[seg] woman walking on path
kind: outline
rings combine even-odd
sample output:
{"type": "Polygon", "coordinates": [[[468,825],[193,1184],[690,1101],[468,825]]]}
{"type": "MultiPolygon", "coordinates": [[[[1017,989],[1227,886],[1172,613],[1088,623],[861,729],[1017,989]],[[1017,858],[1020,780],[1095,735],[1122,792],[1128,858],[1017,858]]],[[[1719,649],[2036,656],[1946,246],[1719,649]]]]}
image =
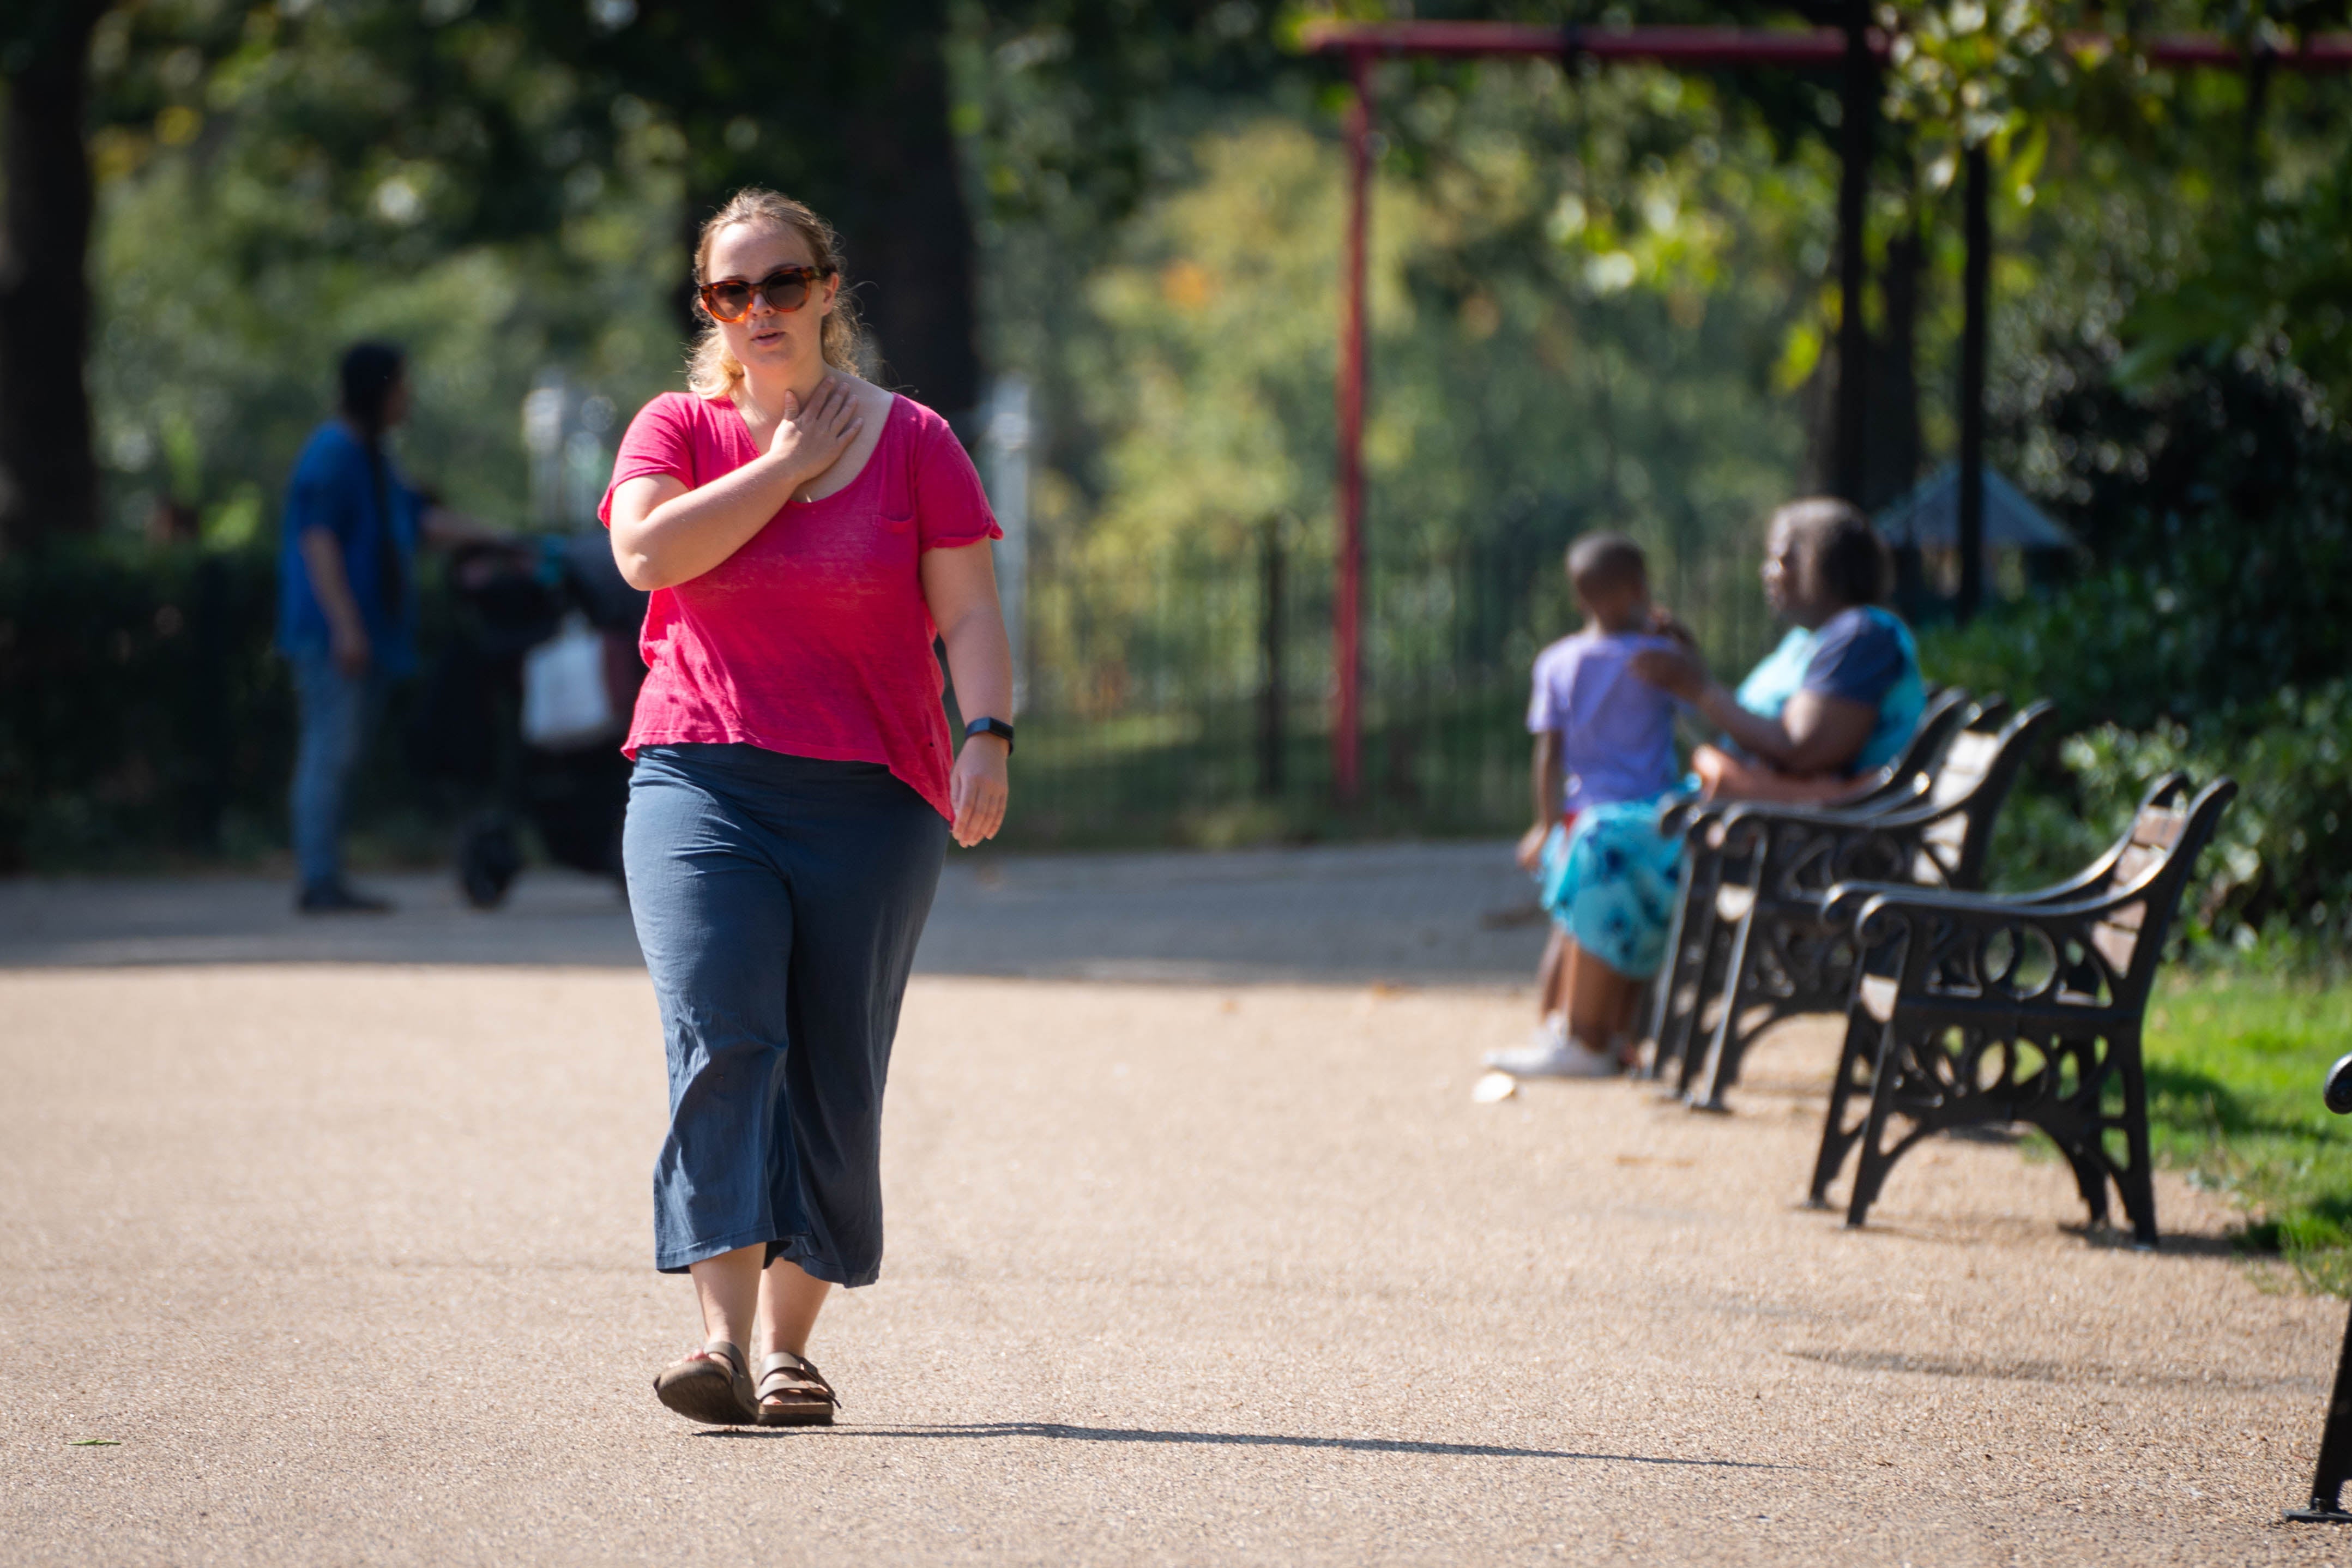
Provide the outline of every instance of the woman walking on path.
{"type": "Polygon", "coordinates": [[[694,266],[705,326],[685,394],[664,394],[640,411],[622,442],[603,510],[624,576],[652,595],[641,646],[649,668],[625,749],[635,758],[624,857],[636,929],[661,1009],[672,1114],[654,1178],[656,1268],[692,1275],[708,1339],[655,1380],[664,1405],[710,1424],[829,1425],[839,1400],[804,1352],[829,1288],[872,1283],[880,1265],[879,1117],[889,1054],[909,969],[950,837],[969,847],[995,834],[1006,805],[1012,668],[987,542],[1001,536],[970,460],[940,416],[856,374],[858,337],[830,228],[811,210],[770,191],[743,190],[701,229],[694,266]],[[952,750],[933,636],[941,639],[968,731],[952,750]]]}

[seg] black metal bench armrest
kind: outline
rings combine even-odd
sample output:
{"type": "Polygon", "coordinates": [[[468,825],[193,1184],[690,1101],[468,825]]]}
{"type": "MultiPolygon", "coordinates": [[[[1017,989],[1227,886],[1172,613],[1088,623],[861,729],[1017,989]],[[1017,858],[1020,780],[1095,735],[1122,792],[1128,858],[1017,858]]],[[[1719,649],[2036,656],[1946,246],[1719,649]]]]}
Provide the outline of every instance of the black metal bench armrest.
{"type": "MultiPolygon", "coordinates": [[[[2015,910],[2047,910],[2082,898],[2105,886],[2126,845],[2119,839],[2076,876],[2039,889],[2012,893],[1957,892],[1906,884],[1853,881],[1831,887],[1823,904],[1823,918],[1840,928],[1857,921],[1864,902],[1882,894],[1937,910],[1952,910],[1981,904],[2015,910]]],[[[2189,782],[2187,774],[2176,771],[2156,780],[2142,797],[2141,809],[2161,805],[2189,792],[2189,782]]]]}
{"type": "Polygon", "coordinates": [[[1669,837],[1719,821],[1732,812],[1802,814],[1825,810],[1865,816],[1907,805],[1925,796],[1929,789],[1928,765],[1956,731],[2000,717],[2009,709],[2006,700],[1996,696],[1976,705],[1969,702],[1964,690],[1949,689],[1933,693],[1918,729],[1902,754],[1854,785],[1853,792],[1843,800],[1813,805],[1723,799],[1714,800],[1677,799],[1660,808],[1657,829],[1669,837]]]}
{"type": "MultiPolygon", "coordinates": [[[[1923,778],[1913,778],[1906,787],[1887,792],[1874,790],[1857,797],[1813,805],[1755,802],[1735,802],[1727,815],[1727,826],[1750,820],[1768,821],[1772,824],[1812,824],[1834,827],[1863,826],[1897,829],[1921,826],[1968,808],[1978,790],[2001,783],[2000,769],[1990,769],[1976,787],[1941,804],[1932,799],[1932,785],[1923,778]]],[[[2055,710],[2047,700],[2036,702],[2010,721],[2000,733],[2005,751],[2028,742],[2055,710]]]]}
{"type": "MultiPolygon", "coordinates": [[[[1829,889],[1822,904],[1823,919],[1833,925],[1860,930],[1864,921],[1880,914],[1916,910],[1959,918],[2060,920],[2094,917],[2137,900],[2136,890],[2085,898],[2086,890],[2105,879],[2104,869],[2095,876],[2089,872],[2066,882],[2023,893],[2004,894],[1959,891],[1900,883],[1843,882],[1829,889]]],[[[2102,859],[2112,864],[2112,853],[2102,859]]]]}
{"type": "Polygon", "coordinates": [[[1732,802],[1702,800],[1695,796],[1677,796],[1662,804],[1657,813],[1656,828],[1663,837],[1689,836],[1693,830],[1720,816],[1732,802]]]}
{"type": "Polygon", "coordinates": [[[1825,803],[1818,805],[1746,801],[1730,803],[1722,816],[1726,831],[1768,829],[1780,826],[1815,826],[1825,830],[1870,829],[1884,826],[1894,814],[1915,808],[1928,799],[1924,787],[1881,804],[1871,805],[1843,803],[1825,803]]]}

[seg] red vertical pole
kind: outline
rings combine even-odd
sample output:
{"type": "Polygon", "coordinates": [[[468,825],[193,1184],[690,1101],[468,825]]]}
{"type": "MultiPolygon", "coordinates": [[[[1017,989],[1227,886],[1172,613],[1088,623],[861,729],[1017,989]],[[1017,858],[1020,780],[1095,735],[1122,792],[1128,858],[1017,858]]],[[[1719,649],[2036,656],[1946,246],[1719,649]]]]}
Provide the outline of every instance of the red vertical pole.
{"type": "Polygon", "coordinates": [[[1334,658],[1336,702],[1332,733],[1332,767],[1335,794],[1340,805],[1354,805],[1360,797],[1360,633],[1363,496],[1361,447],[1366,373],[1366,247],[1370,188],[1372,96],[1370,53],[1352,49],[1348,55],[1355,89],[1347,121],[1349,163],[1349,207],[1343,263],[1342,316],[1337,378],[1338,468],[1334,658]]]}

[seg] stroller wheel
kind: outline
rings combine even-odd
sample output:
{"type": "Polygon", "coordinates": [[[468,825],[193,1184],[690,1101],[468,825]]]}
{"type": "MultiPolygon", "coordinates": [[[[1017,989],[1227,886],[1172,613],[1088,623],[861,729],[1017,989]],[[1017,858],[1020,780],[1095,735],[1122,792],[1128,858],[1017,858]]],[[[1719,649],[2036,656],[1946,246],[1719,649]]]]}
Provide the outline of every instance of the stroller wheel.
{"type": "Polygon", "coordinates": [[[467,902],[478,910],[499,908],[522,867],[522,857],[512,825],[499,816],[479,818],[465,830],[459,845],[457,862],[459,885],[467,902]]]}

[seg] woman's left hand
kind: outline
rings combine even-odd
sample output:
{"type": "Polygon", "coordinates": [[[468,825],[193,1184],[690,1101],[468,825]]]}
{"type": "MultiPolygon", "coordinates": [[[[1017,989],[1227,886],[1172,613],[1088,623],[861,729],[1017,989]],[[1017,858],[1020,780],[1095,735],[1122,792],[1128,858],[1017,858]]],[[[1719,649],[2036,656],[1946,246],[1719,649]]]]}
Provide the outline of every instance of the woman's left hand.
{"type": "Polygon", "coordinates": [[[1722,797],[1727,779],[1738,765],[1730,756],[1714,745],[1703,743],[1694,749],[1691,760],[1692,771],[1701,783],[1701,799],[1712,801],[1722,797]]]}
{"type": "Polygon", "coordinates": [[[958,845],[969,848],[994,836],[1003,823],[1009,796],[1008,764],[1009,746],[998,737],[983,734],[968,737],[957,756],[950,778],[950,803],[955,814],[951,835],[958,845]]]}
{"type": "Polygon", "coordinates": [[[1698,647],[1696,637],[1688,626],[1665,608],[1654,606],[1651,616],[1651,629],[1654,634],[1667,637],[1694,651],[1698,647]]]}

